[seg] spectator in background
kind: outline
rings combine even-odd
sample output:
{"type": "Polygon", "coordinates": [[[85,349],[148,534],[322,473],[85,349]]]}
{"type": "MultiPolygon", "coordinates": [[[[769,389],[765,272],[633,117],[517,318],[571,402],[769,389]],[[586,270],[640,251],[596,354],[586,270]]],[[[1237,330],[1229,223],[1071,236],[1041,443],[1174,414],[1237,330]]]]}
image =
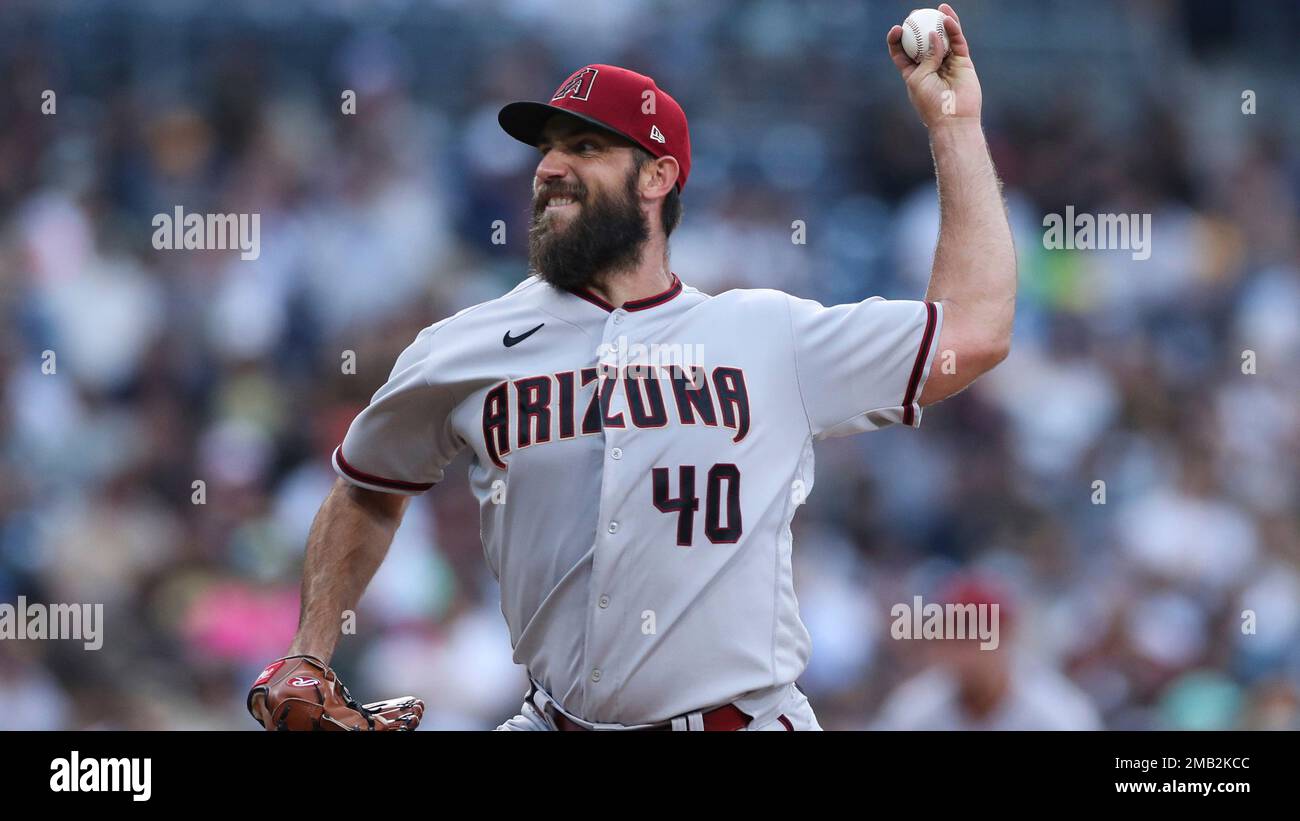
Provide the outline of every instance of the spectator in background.
{"type": "Polygon", "coordinates": [[[904,682],[888,697],[875,724],[875,729],[898,730],[1093,730],[1101,728],[1098,715],[1088,699],[1061,674],[1034,659],[1022,657],[1014,647],[1015,605],[997,583],[971,576],[951,578],[939,600],[943,604],[990,606],[997,603],[999,640],[996,648],[983,649],[979,637],[962,639],[948,638],[925,643],[923,648],[934,653],[935,663],[917,676],[904,682]]]}

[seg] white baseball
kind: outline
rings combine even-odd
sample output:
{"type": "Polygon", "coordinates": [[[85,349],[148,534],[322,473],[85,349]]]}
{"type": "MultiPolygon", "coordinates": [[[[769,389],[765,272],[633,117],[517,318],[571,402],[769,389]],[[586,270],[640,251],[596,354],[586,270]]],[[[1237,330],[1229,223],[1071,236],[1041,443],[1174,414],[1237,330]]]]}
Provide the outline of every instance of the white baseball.
{"type": "Polygon", "coordinates": [[[903,31],[902,46],[907,56],[915,62],[920,62],[928,56],[931,50],[930,33],[937,32],[940,36],[946,52],[949,47],[949,41],[944,26],[944,15],[936,9],[919,9],[912,12],[902,24],[903,31]]]}

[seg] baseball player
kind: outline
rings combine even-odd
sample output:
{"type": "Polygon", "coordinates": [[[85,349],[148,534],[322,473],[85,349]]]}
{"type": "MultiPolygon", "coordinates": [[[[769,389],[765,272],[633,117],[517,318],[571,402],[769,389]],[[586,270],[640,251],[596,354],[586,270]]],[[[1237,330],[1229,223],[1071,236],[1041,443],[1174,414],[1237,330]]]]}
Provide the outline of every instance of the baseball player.
{"type": "Polygon", "coordinates": [[[898,424],[918,426],[924,407],[954,394],[1005,357],[1010,343],[1016,271],[1010,232],[980,122],[980,88],[957,16],[944,4],[951,54],[933,36],[934,54],[918,65],[905,56],[896,25],[886,39],[914,106],[929,129],[941,197],[942,223],[930,286],[923,301],[870,300],[829,307],[770,289],[703,294],[668,268],[668,245],[692,165],[687,119],[677,102],[645,75],[607,64],[587,65],[564,80],[547,102],[512,102],[498,114],[504,131],[537,149],[529,239],[530,275],[505,295],[438,321],[418,334],[332,456],[338,480],[312,526],[307,546],[300,627],[287,656],[266,668],[249,694],[249,709],[267,728],[408,729],[417,725],[424,705],[413,697],[359,706],[326,665],[338,640],[339,613],[354,606],[387,552],[408,497],[431,489],[460,450],[471,451],[470,486],[480,503],[483,552],[499,586],[515,657],[532,680],[520,712],[502,730],[820,730],[810,704],[794,683],[809,660],[810,638],[799,618],[791,571],[791,519],[814,482],[813,442],[898,424]],[[952,367],[935,367],[941,351],[952,367]]]}

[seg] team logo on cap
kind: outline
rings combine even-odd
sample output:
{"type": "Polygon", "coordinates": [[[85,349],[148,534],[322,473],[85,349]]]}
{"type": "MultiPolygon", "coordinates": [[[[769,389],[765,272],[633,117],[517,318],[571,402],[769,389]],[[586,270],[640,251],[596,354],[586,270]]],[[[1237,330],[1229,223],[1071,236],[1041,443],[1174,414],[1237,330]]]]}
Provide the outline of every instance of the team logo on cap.
{"type": "Polygon", "coordinates": [[[577,100],[587,101],[598,70],[591,67],[586,67],[576,72],[558,88],[552,98],[552,102],[567,97],[577,100]]]}
{"type": "Polygon", "coordinates": [[[650,133],[650,138],[662,144],[666,143],[666,139],[660,130],[653,124],[650,133]]]}

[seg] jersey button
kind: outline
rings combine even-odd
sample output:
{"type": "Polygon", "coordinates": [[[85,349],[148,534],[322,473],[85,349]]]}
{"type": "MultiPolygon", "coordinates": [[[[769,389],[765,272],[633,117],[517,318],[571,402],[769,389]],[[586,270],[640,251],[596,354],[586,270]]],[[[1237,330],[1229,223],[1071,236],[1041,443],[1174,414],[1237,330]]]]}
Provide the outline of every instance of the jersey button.
{"type": "Polygon", "coordinates": [[[594,682],[599,682],[602,676],[602,671],[598,668],[594,668],[591,674],[591,680],[594,682]]]}
{"type": "Polygon", "coordinates": [[[610,600],[608,595],[602,595],[599,599],[598,604],[601,609],[605,609],[609,606],[610,600]]]}
{"type": "Polygon", "coordinates": [[[622,323],[624,319],[624,314],[616,312],[613,318],[613,322],[617,325],[622,323]]]}
{"type": "Polygon", "coordinates": [[[607,530],[610,534],[614,534],[618,532],[619,526],[618,522],[613,521],[609,523],[607,530]]]}
{"type": "Polygon", "coordinates": [[[611,457],[615,460],[619,460],[622,456],[622,452],[621,448],[616,447],[611,450],[611,457]]]}

